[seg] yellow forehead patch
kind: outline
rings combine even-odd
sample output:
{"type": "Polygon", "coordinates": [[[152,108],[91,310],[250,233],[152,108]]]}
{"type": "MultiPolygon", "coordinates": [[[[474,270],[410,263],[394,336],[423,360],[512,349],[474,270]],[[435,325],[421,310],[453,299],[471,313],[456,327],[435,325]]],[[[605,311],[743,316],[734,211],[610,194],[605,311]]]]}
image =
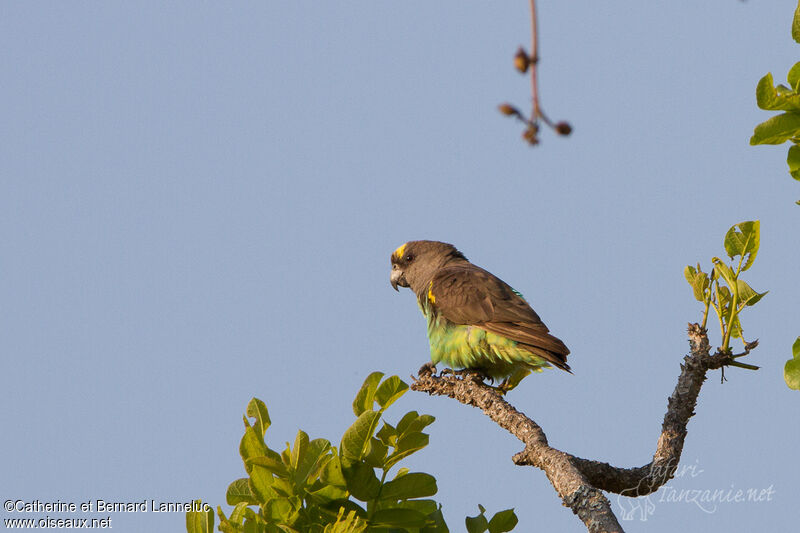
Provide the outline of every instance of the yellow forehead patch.
{"type": "Polygon", "coordinates": [[[407,242],[396,249],[393,255],[399,259],[403,257],[407,242]]]}

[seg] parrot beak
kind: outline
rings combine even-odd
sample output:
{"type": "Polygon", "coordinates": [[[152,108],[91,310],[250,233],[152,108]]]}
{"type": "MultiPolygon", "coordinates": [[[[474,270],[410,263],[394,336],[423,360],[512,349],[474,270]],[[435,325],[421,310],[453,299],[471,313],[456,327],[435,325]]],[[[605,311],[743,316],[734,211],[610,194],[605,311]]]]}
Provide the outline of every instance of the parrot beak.
{"type": "Polygon", "coordinates": [[[407,287],[409,286],[406,280],[405,281],[404,273],[401,269],[393,267],[391,274],[390,281],[391,285],[395,290],[399,292],[398,286],[407,287]]]}

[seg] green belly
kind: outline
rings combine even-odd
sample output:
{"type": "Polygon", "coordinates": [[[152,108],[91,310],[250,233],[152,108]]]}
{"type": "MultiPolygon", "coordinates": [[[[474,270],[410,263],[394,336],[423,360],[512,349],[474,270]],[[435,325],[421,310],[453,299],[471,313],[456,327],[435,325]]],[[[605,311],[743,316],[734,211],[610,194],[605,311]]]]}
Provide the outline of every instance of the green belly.
{"type": "Polygon", "coordinates": [[[463,368],[480,370],[494,379],[506,378],[520,370],[540,371],[544,367],[550,367],[548,362],[527,350],[515,341],[485,330],[477,326],[457,325],[431,313],[428,317],[428,334],[431,351],[431,359],[434,364],[442,363],[454,369],[463,368]]]}

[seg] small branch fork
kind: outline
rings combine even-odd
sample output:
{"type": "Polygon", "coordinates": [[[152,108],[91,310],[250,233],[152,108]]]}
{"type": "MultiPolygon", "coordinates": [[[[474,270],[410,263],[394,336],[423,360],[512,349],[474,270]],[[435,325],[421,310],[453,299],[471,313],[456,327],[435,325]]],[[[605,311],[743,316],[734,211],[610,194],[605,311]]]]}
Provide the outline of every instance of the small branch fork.
{"type": "Polygon", "coordinates": [[[500,112],[507,116],[513,117],[525,124],[526,128],[523,133],[523,139],[531,145],[537,145],[539,141],[539,120],[562,136],[568,136],[572,130],[570,124],[565,121],[555,123],[546,116],[540,104],[538,85],[538,64],[539,60],[538,41],[538,27],[536,5],[536,0],[529,0],[531,20],[531,51],[529,56],[521,46],[514,57],[514,66],[520,73],[525,74],[530,70],[531,96],[532,109],[530,115],[526,117],[515,107],[507,103],[501,104],[499,108],[500,112]]]}
{"type": "MultiPolygon", "coordinates": [[[[670,398],[652,462],[633,468],[620,468],[602,462],[580,458],[550,446],[542,429],[538,424],[507,402],[497,390],[483,383],[479,374],[467,373],[462,379],[455,375],[439,376],[423,370],[410,389],[434,395],[449,396],[466,405],[476,406],[501,427],[514,434],[526,447],[512,458],[515,464],[534,466],[543,470],[565,505],[583,521],[589,532],[619,532],[623,531],[603,491],[634,497],[646,495],[654,492],[673,477],[678,466],[687,432],[688,421],[693,416],[699,393],[708,371],[731,365],[737,356],[719,352],[710,356],[710,347],[706,330],[696,324],[689,324],[688,333],[691,351],[684,359],[676,386],[670,398]]],[[[747,353],[758,345],[756,341],[747,345],[747,353]]]]}

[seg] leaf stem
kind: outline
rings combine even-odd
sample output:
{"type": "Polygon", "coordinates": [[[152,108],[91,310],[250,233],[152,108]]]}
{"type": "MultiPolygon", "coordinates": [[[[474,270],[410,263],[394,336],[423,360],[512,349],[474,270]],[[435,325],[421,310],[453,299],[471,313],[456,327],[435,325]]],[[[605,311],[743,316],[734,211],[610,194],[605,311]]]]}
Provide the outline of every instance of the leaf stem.
{"type": "Polygon", "coordinates": [[[727,327],[723,339],[722,351],[727,351],[728,349],[734,321],[738,313],[738,298],[739,294],[737,281],[739,272],[738,269],[736,275],[732,281],[731,292],[732,293],[730,305],[730,311],[727,323],[727,327]]]}
{"type": "Polygon", "coordinates": [[[723,312],[719,296],[719,284],[718,279],[714,279],[714,294],[716,297],[713,303],[715,311],[718,316],[719,321],[720,325],[721,334],[724,338],[725,332],[724,321],[723,316],[723,312]]]}
{"type": "Polygon", "coordinates": [[[704,329],[706,328],[707,320],[711,303],[711,292],[709,289],[709,294],[705,301],[705,307],[702,321],[701,328],[704,329]]]}
{"type": "Polygon", "coordinates": [[[368,523],[372,518],[378,507],[382,490],[384,485],[385,480],[388,473],[388,469],[382,469],[382,476],[380,481],[380,485],[376,496],[371,507],[371,509],[368,515],[367,519],[368,523]]]}

